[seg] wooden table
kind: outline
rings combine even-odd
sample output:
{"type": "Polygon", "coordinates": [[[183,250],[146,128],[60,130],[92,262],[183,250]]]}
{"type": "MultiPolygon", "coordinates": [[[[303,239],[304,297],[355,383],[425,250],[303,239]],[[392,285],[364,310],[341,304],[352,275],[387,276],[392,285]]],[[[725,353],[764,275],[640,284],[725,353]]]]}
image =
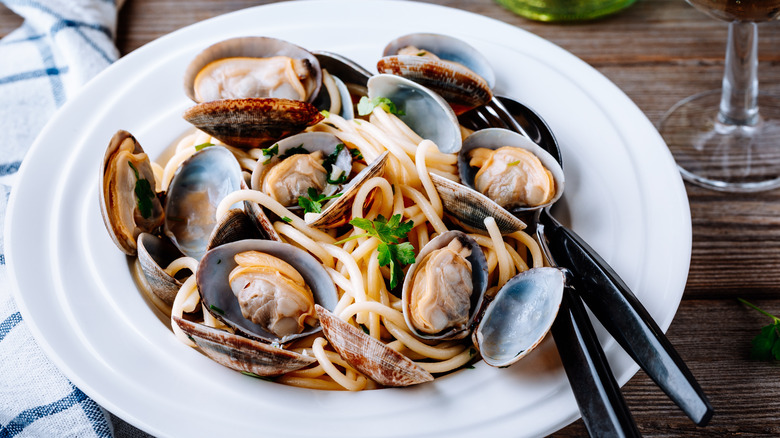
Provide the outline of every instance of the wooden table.
{"type": "MultiPolygon", "coordinates": [[[[780,371],[777,364],[752,361],[748,358],[751,340],[770,320],[737,302],[736,297],[747,298],[770,312],[780,315],[780,243],[780,190],[753,195],[735,195],[713,192],[686,184],[693,221],[693,251],[690,272],[682,303],[667,335],[701,384],[715,408],[715,416],[706,428],[693,425],[641,370],[622,390],[643,435],[655,437],[680,436],[780,436],[780,371]]],[[[430,2],[471,11],[515,25],[556,43],[592,65],[620,87],[654,123],[679,99],[704,90],[720,88],[727,26],[693,9],[681,0],[641,0],[623,12],[598,21],[576,24],[543,24],[520,18],[489,0],[435,0],[430,2]]],[[[190,1],[156,0],[128,0],[120,13],[117,45],[123,55],[169,32],[213,16],[268,2],[255,0],[190,1]]],[[[762,91],[780,91],[780,29],[771,22],[759,27],[759,75],[762,91]]],[[[22,21],[0,4],[0,38],[19,26],[22,21]]],[[[583,436],[587,434],[581,419],[554,436],[583,436]]]]}

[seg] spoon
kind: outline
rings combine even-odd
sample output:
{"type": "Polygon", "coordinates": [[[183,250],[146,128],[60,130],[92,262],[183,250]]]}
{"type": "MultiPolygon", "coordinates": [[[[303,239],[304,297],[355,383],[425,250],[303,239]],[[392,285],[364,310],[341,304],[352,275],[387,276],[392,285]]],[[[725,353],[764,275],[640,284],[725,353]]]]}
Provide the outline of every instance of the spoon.
{"type": "MultiPolygon", "coordinates": [[[[601,323],[623,348],[673,401],[698,425],[705,426],[713,414],[713,409],[702,389],[671,344],[641,303],[617,273],[579,236],[556,220],[548,207],[539,212],[538,219],[545,225],[551,253],[564,266],[572,272],[575,289],[601,323]]],[[[461,118],[461,122],[478,127],[486,123],[491,126],[502,124],[510,129],[512,125],[505,121],[509,118],[522,125],[529,138],[553,155],[562,164],[560,150],[547,124],[533,110],[518,102],[505,97],[500,97],[508,113],[487,106],[461,118]]]]}

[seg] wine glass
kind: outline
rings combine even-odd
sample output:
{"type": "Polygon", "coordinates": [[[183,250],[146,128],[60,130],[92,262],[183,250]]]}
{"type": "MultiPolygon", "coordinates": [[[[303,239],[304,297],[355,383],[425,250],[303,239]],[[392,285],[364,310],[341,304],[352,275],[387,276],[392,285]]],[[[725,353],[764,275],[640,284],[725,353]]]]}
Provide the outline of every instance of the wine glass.
{"type": "Polygon", "coordinates": [[[690,4],[714,17],[730,22],[729,29],[722,89],[704,92],[684,99],[676,104],[663,116],[658,127],[686,180],[716,190],[735,192],[753,192],[780,187],[780,98],[758,93],[757,66],[757,22],[772,20],[780,16],[780,0],[686,0],[690,4]]]}

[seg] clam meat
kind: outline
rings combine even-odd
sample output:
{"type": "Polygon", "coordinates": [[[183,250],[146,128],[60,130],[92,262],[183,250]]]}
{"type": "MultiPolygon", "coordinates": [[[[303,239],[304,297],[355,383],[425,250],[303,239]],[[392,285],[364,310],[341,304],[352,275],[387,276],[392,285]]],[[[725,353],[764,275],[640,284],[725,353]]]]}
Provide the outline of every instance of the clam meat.
{"type": "Polygon", "coordinates": [[[427,333],[434,334],[451,327],[466,324],[468,320],[470,307],[470,297],[473,291],[471,280],[471,265],[466,258],[471,254],[470,248],[464,247],[460,241],[453,239],[447,247],[433,251],[422,260],[412,280],[410,303],[410,314],[412,322],[418,330],[427,333]]]}
{"type": "Polygon", "coordinates": [[[510,208],[526,206],[533,207],[545,204],[551,201],[555,193],[555,181],[552,174],[533,153],[525,149],[507,146],[496,149],[477,148],[470,151],[470,158],[469,165],[480,169],[474,176],[474,188],[505,208],[510,208]]]}
{"type": "Polygon", "coordinates": [[[280,337],[301,333],[306,325],[313,327],[316,323],[313,296],[299,272],[289,264],[279,258],[257,251],[247,251],[235,254],[235,260],[238,266],[232,270],[229,276],[230,285],[238,300],[243,316],[251,321],[264,327],[270,332],[280,337]]]}
{"type": "Polygon", "coordinates": [[[164,212],[160,201],[154,191],[155,181],[149,158],[135,138],[128,132],[120,130],[113,136],[105,153],[101,175],[100,205],[105,225],[117,246],[128,255],[135,255],[137,251],[136,241],[141,232],[151,232],[162,225],[164,218],[164,212]]]}
{"type": "Polygon", "coordinates": [[[265,97],[281,98],[305,101],[308,97],[308,92],[303,82],[310,74],[311,65],[305,60],[292,58],[284,56],[275,56],[268,58],[258,58],[242,57],[219,59],[210,63],[197,74],[194,81],[194,91],[196,99],[201,102],[225,99],[265,97]]]}

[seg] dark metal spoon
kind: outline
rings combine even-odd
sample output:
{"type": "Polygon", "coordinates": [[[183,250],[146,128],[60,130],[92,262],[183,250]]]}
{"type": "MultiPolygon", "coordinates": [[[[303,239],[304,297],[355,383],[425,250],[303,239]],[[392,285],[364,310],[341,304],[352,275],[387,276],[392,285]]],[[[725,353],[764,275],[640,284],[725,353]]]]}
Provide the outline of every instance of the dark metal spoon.
{"type": "MultiPolygon", "coordinates": [[[[602,324],[624,349],[671,399],[698,425],[706,425],[713,415],[713,408],[700,386],[671,344],[641,303],[621,278],[582,238],[556,220],[548,208],[541,211],[540,222],[545,225],[551,253],[560,264],[572,272],[575,289],[602,324]]],[[[510,117],[523,127],[528,137],[561,161],[561,155],[556,141],[544,120],[528,107],[511,99],[502,97],[503,106],[509,113],[501,113],[501,109],[480,110],[481,114],[461,118],[479,124],[492,116],[500,119],[510,117]]],[[[506,128],[511,129],[512,124],[504,122],[506,128]]]]}

